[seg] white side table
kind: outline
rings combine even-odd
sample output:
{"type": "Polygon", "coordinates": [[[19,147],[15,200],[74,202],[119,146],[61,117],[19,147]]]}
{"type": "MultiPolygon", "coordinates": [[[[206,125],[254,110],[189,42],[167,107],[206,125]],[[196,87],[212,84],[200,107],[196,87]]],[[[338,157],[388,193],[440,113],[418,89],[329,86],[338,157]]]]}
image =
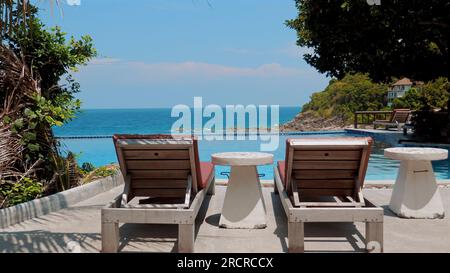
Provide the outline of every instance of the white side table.
{"type": "Polygon", "coordinates": [[[256,166],[263,165],[273,164],[273,154],[253,152],[227,152],[223,153],[212,154],[212,163],[218,165],[224,165],[231,166],[231,172],[220,219],[219,227],[230,228],[238,228],[257,229],[266,227],[266,210],[256,166]]]}
{"type": "Polygon", "coordinates": [[[398,148],[389,148],[384,150],[384,155],[389,158],[396,160],[401,160],[399,172],[394,187],[390,202],[390,209],[400,217],[409,218],[426,218],[430,219],[437,218],[443,218],[445,214],[440,194],[439,195],[438,187],[431,163],[432,160],[442,160],[448,158],[448,151],[444,149],[430,148],[408,148],[400,147],[398,148]]]}

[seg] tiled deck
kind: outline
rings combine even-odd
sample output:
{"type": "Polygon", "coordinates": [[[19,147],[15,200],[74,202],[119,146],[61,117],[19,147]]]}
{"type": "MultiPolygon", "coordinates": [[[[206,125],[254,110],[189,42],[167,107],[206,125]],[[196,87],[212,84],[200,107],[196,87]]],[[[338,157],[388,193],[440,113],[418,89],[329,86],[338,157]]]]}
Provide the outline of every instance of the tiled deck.
{"type": "MultiPolygon", "coordinates": [[[[67,252],[67,242],[74,241],[80,244],[82,252],[98,252],[101,246],[100,223],[100,208],[120,192],[122,187],[119,187],[79,203],[74,206],[0,230],[0,252],[67,252]]],[[[218,227],[220,212],[226,188],[218,185],[214,197],[207,197],[197,220],[196,240],[195,247],[196,252],[287,252],[287,230],[286,219],[278,196],[273,194],[271,187],[263,190],[268,211],[268,228],[260,230],[244,230],[222,229],[218,227]]],[[[385,209],[385,224],[384,228],[385,252],[450,252],[450,215],[443,219],[430,220],[408,219],[401,219],[392,214],[387,207],[391,193],[391,189],[368,189],[364,191],[366,198],[385,209]]],[[[306,224],[306,240],[305,244],[306,252],[320,252],[363,251],[364,245],[363,240],[364,228],[363,224],[328,223],[306,224]]],[[[177,226],[173,225],[163,225],[123,224],[120,229],[121,235],[120,252],[172,252],[176,251],[177,226]]],[[[450,213],[450,187],[441,187],[440,191],[443,198],[446,212],[450,213]]]]}

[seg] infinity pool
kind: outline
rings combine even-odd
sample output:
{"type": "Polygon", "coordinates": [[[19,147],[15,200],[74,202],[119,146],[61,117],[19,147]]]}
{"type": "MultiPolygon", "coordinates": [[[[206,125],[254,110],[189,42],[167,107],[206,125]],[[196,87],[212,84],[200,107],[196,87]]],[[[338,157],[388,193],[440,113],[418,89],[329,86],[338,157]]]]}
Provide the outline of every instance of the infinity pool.
{"type": "MultiPolygon", "coordinates": [[[[117,161],[112,139],[61,139],[62,151],[72,151],[78,155],[77,159],[80,164],[84,162],[89,162],[97,166],[118,162],[117,161]]],[[[391,147],[384,143],[376,140],[370,158],[366,179],[371,180],[380,180],[395,179],[398,171],[399,161],[391,160],[383,156],[383,148],[391,147]]],[[[209,161],[212,153],[232,151],[260,151],[260,141],[250,140],[211,141],[201,140],[199,146],[200,159],[203,161],[209,161]]],[[[304,133],[292,135],[283,135],[279,136],[279,145],[277,150],[273,152],[275,160],[284,160],[285,152],[285,138],[330,137],[357,136],[344,132],[336,132],[332,133],[304,133]]],[[[450,174],[449,170],[450,160],[434,161],[433,166],[437,177],[440,179],[450,179],[450,174]]],[[[264,175],[263,179],[273,179],[273,166],[258,166],[258,172],[264,175]]],[[[219,166],[216,169],[216,178],[227,178],[219,173],[229,171],[229,167],[219,166]]]]}

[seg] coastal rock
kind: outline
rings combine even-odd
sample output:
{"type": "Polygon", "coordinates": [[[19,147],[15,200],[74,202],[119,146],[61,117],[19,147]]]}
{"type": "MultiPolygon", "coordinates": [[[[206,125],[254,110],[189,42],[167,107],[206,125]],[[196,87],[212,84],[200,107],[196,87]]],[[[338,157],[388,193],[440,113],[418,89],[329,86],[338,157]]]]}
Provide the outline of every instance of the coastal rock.
{"type": "Polygon", "coordinates": [[[341,117],[337,117],[325,118],[318,116],[317,114],[309,111],[297,114],[294,119],[280,126],[280,132],[307,131],[313,131],[336,130],[341,130],[345,128],[350,128],[351,125],[346,124],[345,120],[341,117]]]}

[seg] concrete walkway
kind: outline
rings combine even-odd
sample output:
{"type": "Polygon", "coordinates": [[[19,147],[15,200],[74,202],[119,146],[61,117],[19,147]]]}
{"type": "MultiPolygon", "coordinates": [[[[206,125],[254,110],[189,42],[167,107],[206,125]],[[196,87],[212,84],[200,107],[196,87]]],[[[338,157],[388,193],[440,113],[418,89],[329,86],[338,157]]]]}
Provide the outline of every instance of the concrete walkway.
{"type": "MultiPolygon", "coordinates": [[[[122,187],[118,187],[79,203],[71,207],[0,230],[0,252],[68,252],[72,250],[84,252],[98,252],[101,246],[100,223],[100,208],[121,192],[122,187]]],[[[218,185],[214,197],[207,197],[197,220],[196,241],[195,248],[196,252],[287,252],[287,230],[286,219],[278,196],[273,194],[273,188],[263,188],[264,195],[268,210],[268,228],[260,230],[244,230],[222,229],[218,227],[220,212],[226,188],[218,185]]],[[[447,214],[446,218],[433,220],[405,219],[398,218],[389,211],[388,206],[391,189],[368,189],[364,191],[366,198],[385,209],[385,224],[384,228],[385,252],[450,252],[450,188],[441,186],[440,190],[447,214]]],[[[306,239],[305,246],[306,252],[321,252],[364,251],[364,224],[330,223],[310,223],[305,226],[306,239]]],[[[122,224],[120,228],[121,237],[120,252],[176,252],[177,226],[170,225],[122,224]]]]}

